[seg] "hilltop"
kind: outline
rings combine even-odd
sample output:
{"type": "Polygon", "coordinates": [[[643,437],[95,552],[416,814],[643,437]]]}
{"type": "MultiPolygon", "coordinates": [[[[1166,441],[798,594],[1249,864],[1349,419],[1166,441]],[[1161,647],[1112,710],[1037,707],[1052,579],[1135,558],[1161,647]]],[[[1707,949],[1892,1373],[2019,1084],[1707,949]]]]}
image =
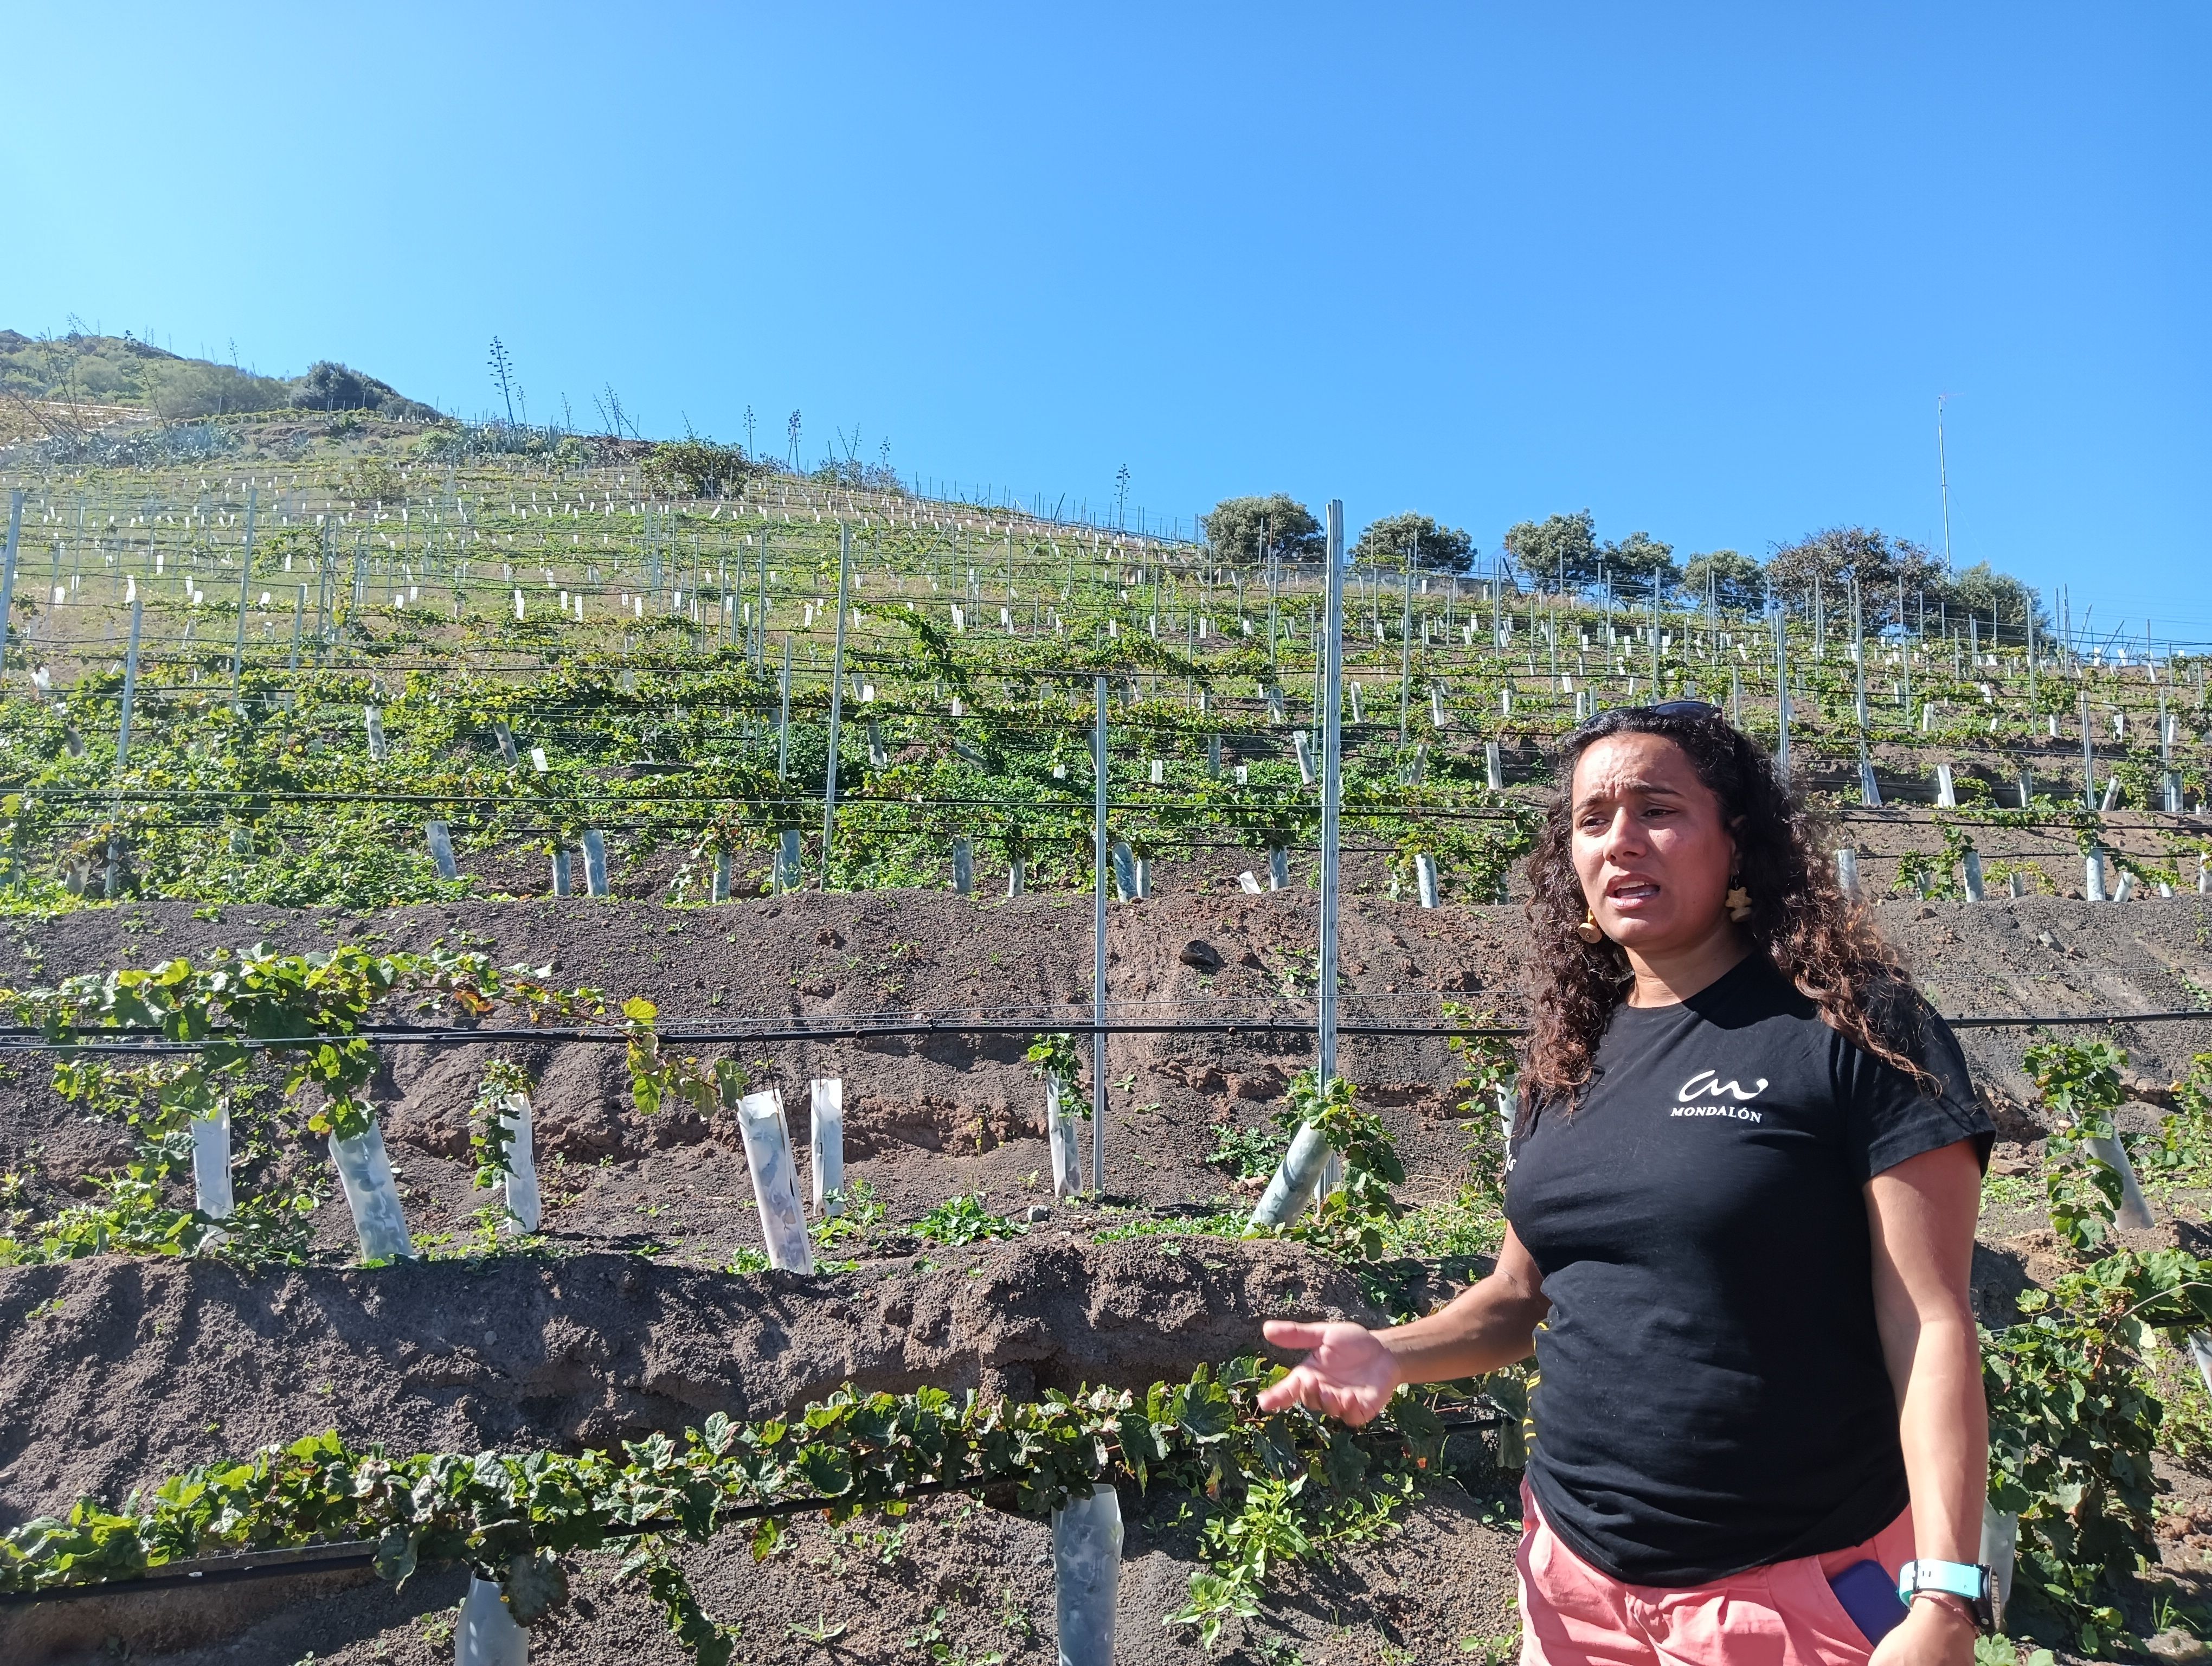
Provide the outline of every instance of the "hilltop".
{"type": "Polygon", "coordinates": [[[61,337],[30,337],[12,330],[0,330],[0,404],[7,406],[8,427],[61,437],[146,415],[167,422],[228,414],[295,410],[363,411],[389,416],[431,421],[441,416],[434,407],[406,398],[384,381],[333,361],[319,361],[297,378],[267,377],[230,365],[175,354],[128,335],[118,337],[75,331],[61,337]]]}

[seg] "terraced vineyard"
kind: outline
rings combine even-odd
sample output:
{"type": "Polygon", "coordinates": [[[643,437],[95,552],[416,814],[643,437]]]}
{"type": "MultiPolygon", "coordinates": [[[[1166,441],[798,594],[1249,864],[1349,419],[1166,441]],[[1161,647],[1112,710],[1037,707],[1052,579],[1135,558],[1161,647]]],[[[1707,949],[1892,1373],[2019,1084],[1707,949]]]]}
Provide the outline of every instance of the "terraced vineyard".
{"type": "MultiPolygon", "coordinates": [[[[1194,547],[769,474],[721,483],[733,496],[675,500],[647,490],[649,451],[595,465],[577,441],[544,458],[471,455],[450,430],[313,437],[297,420],[211,432],[239,447],[186,465],[53,472],[26,488],[9,641],[41,697],[9,702],[5,741],[17,890],[353,904],[550,891],[556,854],[603,840],[612,891],[684,901],[769,889],[777,851],[791,854],[793,883],[846,890],[951,884],[1088,888],[1092,829],[1088,753],[1104,678],[1112,831],[1133,863],[1216,885],[1305,873],[1317,831],[1317,570],[1312,562],[1231,562],[1194,547]],[[142,613],[126,756],[119,757],[132,605],[142,613]],[[430,847],[429,824],[444,828],[453,878],[430,847]]],[[[1873,887],[1948,894],[1972,847],[1993,879],[2059,895],[2083,888],[2085,847],[2102,846],[2109,885],[2196,882],[2203,798],[2203,662],[2027,647],[2017,622],[1948,618],[1947,633],[1864,640],[1826,616],[1789,623],[1789,740],[1800,769],[1837,797],[1873,887]]],[[[1425,854],[1445,895],[1491,901],[1523,844],[1547,740],[1584,711],[1654,695],[1703,694],[1779,739],[1772,626],[1707,610],[1604,608],[1472,576],[1414,575],[1357,569],[1346,607],[1345,817],[1355,885],[1412,892],[1425,854]]]]}
{"type": "Polygon", "coordinates": [[[112,446],[112,466],[23,473],[0,710],[14,958],[0,1122],[9,1219],[0,1245],[0,1582],[8,1657],[428,1660],[522,1618],[533,1658],[1048,1659],[1070,1601],[1117,1608],[1119,1659],[1428,1660],[1510,1655],[1518,1380],[1462,1384],[1363,1441],[1249,1409],[1261,1316],[1417,1312],[1476,1273],[1498,1240],[1496,1104],[1519,1011],[1517,876],[1558,733],[1599,706],[1696,694],[1730,706],[1829,795],[1863,887],[1966,1043],[2003,1134],[1976,1273],[2001,1433],[1995,1497],[2022,1518],[2018,1628],[2100,1653],[2197,1614],[2212,1402],[2188,1363],[2212,1154],[2212,915],[2203,900],[2204,666],[2088,654],[1977,618],[1876,639],[1818,621],[1545,595],[1496,575],[1353,570],[1346,600],[1337,1069],[1353,1100],[1316,1091],[1322,577],[1316,567],[746,468],[708,483],[702,450],[568,444],[489,453],[454,430],[289,416],[112,446]],[[1301,1124],[1323,1128],[1352,1178],[1280,1231],[1248,1225],[1259,1191],[1301,1124]],[[1078,1551],[1106,1496],[1119,1498],[1118,1587],[1078,1551]],[[2151,1225],[2119,1184],[2108,1137],[2132,1151],[2151,1225]],[[283,1562],[282,1577],[240,1578],[240,1549],[283,1562]]]}

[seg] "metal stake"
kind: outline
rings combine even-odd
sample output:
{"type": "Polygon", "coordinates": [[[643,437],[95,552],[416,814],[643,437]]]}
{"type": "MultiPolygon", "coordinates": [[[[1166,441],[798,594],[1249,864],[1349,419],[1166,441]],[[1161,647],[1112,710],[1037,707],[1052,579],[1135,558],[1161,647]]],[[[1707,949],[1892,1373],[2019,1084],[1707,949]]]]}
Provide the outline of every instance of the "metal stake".
{"type": "MultiPolygon", "coordinates": [[[[1398,743],[1402,747],[1407,743],[1410,695],[1410,647],[1413,617],[1413,594],[1411,581],[1413,573],[1414,540],[1409,539],[1402,580],[1401,663],[1398,743]]],[[[1334,692],[1326,696],[1334,699],[1334,692]]]]}
{"type": "Polygon", "coordinates": [[[1788,684],[1787,631],[1787,608],[1784,603],[1776,613],[1776,652],[1777,655],[1778,735],[1776,757],[1778,769],[1786,781],[1790,769],[1790,704],[1788,684]]]}
{"type": "Polygon", "coordinates": [[[125,662],[116,762],[118,773],[127,763],[143,620],[143,596],[133,597],[125,662]]]}
{"type": "Polygon", "coordinates": [[[781,698],[777,741],[778,775],[780,782],[786,779],[787,774],[791,683],[791,642],[787,635],[783,646],[783,660],[781,677],[781,698]]]}
{"type": "Polygon", "coordinates": [[[133,596],[117,745],[115,796],[111,812],[111,831],[107,843],[104,893],[111,900],[119,893],[121,881],[121,836],[115,824],[119,820],[121,775],[127,762],[143,619],[143,597],[133,596]]]}
{"type": "Polygon", "coordinates": [[[1108,778],[1107,679],[1103,675],[1094,678],[1094,851],[1093,1079],[1092,1190],[1103,1195],[1108,1098],[1106,1017],[1107,1013],[1106,943],[1109,870],[1107,826],[1108,778]]]}
{"type": "Polygon", "coordinates": [[[828,737],[828,757],[825,770],[825,804],[823,841],[823,889],[827,889],[832,853],[831,848],[836,800],[838,752],[842,720],[842,682],[848,603],[850,525],[841,521],[839,530],[840,569],[833,659],[828,737]]]}
{"type": "Polygon", "coordinates": [[[12,596],[17,569],[17,558],[20,527],[26,494],[24,489],[14,489],[10,494],[10,512],[4,552],[4,568],[0,568],[0,670],[4,670],[4,654],[12,609],[12,596]]]}
{"type": "Polygon", "coordinates": [[[1325,509],[1328,576],[1322,656],[1324,667],[1321,847],[1322,854],[1318,983],[1316,996],[1319,1080],[1324,1089],[1336,1073],[1336,993],[1338,952],[1339,879],[1343,605],[1344,513],[1341,500],[1330,500],[1325,509]]]}
{"type": "Polygon", "coordinates": [[[238,626],[234,654],[232,703],[235,707],[239,702],[242,676],[242,660],[252,574],[252,558],[258,494],[256,489],[249,488],[244,540],[241,556],[241,586],[240,593],[238,626]]]}
{"type": "Polygon", "coordinates": [[[765,670],[765,600],[766,593],[768,534],[764,526],[758,538],[758,585],[754,618],[754,651],[752,656],[757,669],[765,670]]]}

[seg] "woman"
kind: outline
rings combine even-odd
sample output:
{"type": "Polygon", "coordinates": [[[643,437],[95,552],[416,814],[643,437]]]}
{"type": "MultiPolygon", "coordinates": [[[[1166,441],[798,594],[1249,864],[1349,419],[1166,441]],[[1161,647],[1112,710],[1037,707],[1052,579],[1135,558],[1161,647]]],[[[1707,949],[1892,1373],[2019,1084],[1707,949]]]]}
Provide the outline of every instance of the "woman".
{"type": "Polygon", "coordinates": [[[1954,1038],[1831,875],[1801,803],[1765,755],[1707,704],[1683,702],[1601,714],[1565,741],[1561,793],[1531,855],[1534,1013],[1504,1199],[1509,1227],[1494,1271],[1435,1315],[1392,1329],[1269,1322],[1269,1341],[1310,1353],[1261,1402],[1304,1405],[1359,1424],[1377,1414],[1400,1384],[1475,1377],[1534,1355],[1538,1369],[1519,1560],[1524,1663],[1577,1666],[1759,1662],[1759,1666],[1969,1666],[1987,1575],[1975,1567],[1986,1480],[1987,1420],[1968,1280],[1981,1174],[1993,1136],[1954,1038]]]}

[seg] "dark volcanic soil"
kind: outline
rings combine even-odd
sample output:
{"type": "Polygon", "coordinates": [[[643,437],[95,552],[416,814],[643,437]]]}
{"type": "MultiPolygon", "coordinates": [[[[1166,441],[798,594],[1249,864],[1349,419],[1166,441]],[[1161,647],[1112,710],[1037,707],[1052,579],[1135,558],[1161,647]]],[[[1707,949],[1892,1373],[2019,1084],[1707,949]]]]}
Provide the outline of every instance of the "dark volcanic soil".
{"type": "MultiPolygon", "coordinates": [[[[996,903],[909,892],[777,898],[683,911],[632,903],[481,903],[400,910],[371,918],[236,908],[215,924],[168,903],[14,925],[18,982],[204,952],[216,944],[316,949],[340,941],[418,949],[438,940],[553,969],[560,980],[653,998],[668,1028],[947,1012],[1073,1028],[1089,1011],[1089,899],[1045,896],[996,903]]],[[[685,1114],[635,1115],[619,1046],[523,1041],[484,1047],[389,1047],[376,1097],[420,1241],[465,1231],[486,1196],[471,1189],[465,1117],[489,1051],[518,1059],[540,1078],[536,1106],[550,1234],[564,1245],[641,1249],[715,1267],[760,1239],[735,1132],[685,1114]]],[[[1025,1033],[702,1047],[769,1063],[801,1129],[808,1077],[844,1079],[848,1163],[904,1220],[956,1192],[981,1189],[1002,1212],[1049,1201],[1040,1083],[1022,1059],[1025,1033]]],[[[1947,1015],[2036,1016],[2212,1007],[2212,899],[2191,896],[2097,908],[2039,897],[1982,904],[1883,903],[1876,911],[1947,1015]]],[[[1108,1193],[1150,1207],[1202,1205],[1224,1194],[1223,1173],[1203,1164],[1220,1123],[1263,1127],[1311,1050],[1304,1036],[1121,1036],[1109,1043],[1108,1193]]],[[[1185,895],[1111,910],[1109,978],[1115,1018],[1129,1021],[1310,1017],[1314,899],[1297,890],[1259,897],[1185,895]]],[[[1364,899],[1347,904],[1342,942],[1344,1022],[1433,1024],[1445,1000],[1516,1020],[1522,923],[1516,908],[1419,908],[1364,899]]],[[[1399,1137],[1417,1201],[1449,1192],[1468,1136],[1457,1122],[1453,1055],[1433,1038],[1346,1037],[1340,1067],[1399,1137]]],[[[41,1055],[0,1062],[0,1162],[61,1187],[121,1160],[128,1146],[118,1129],[84,1121],[52,1095],[41,1055]]],[[[1960,1032],[1984,1090],[2015,1137],[2033,1132],[2020,1109],[2032,1096],[2018,1061],[2030,1032],[2009,1028],[1960,1032]]],[[[2209,1022],[2122,1026],[2116,1035],[2147,1079],[2170,1080],[2212,1043],[2209,1022]]],[[[336,1256],[352,1248],[351,1226],[334,1189],[320,1215],[323,1243],[336,1256]]]]}
{"type": "MultiPolygon", "coordinates": [[[[1030,1025],[1076,1027],[1089,1008],[1089,898],[981,901],[912,892],[773,898],[684,911],[636,902],[474,903],[367,917],[234,908],[216,923],[165,904],[11,925],[19,984],[233,945],[468,946],[659,1004],[666,1028],[924,1012],[1009,1018],[1023,1034],[733,1046],[770,1064],[801,1127],[809,1076],[843,1077],[852,1174],[876,1186],[894,1229],[953,1193],[982,1189],[995,1210],[1046,1212],[1024,1239],[981,1250],[934,1250],[896,1231],[854,1270],[812,1281],[722,1270],[760,1237],[735,1131],[693,1116],[635,1113],[618,1047],[524,1040],[497,1047],[535,1072],[547,1250],[467,1261],[457,1243],[485,1195],[471,1190],[465,1119],[488,1049],[391,1048],[376,1096],[424,1263],[354,1269],[351,1225],[334,1195],[317,1216],[325,1265],[249,1279],[222,1266],[113,1259],[0,1272],[0,1519],[15,1522],[90,1491],[112,1498],[197,1461],[328,1427],[398,1449],[604,1444],[726,1411],[755,1416],[794,1406],[842,1382],[1029,1391],[1086,1380],[1140,1383],[1251,1347],[1265,1314],[1366,1312],[1344,1270],[1288,1245],[1089,1240],[1110,1218],[1242,1201],[1205,1158],[1219,1124],[1265,1125],[1311,1050],[1304,1037],[1121,1036],[1109,1047],[1109,1206],[1050,1209],[1038,1081],[1020,1058],[1030,1025]]],[[[689,1554],[710,1608],[744,1623],[748,1659],[923,1658],[933,1610],[955,1651],[1049,1660],[1052,1596],[1044,1528],[969,1501],[939,1501],[910,1517],[896,1554],[884,1522],[797,1527],[786,1550],[756,1569],[738,1535],[689,1554]],[[849,1628],[829,1647],[792,1634],[817,1621],[849,1628]]],[[[1879,906],[1940,1010],[1958,1017],[2139,1012],[2212,1006],[2212,901],[2193,896],[2094,908],[2053,898],[1879,906]]],[[[319,1596],[294,1583],[0,1610],[0,1658],[166,1658],[373,1663],[450,1658],[451,1643],[422,1640],[459,1593],[451,1577],[424,1578],[399,1595],[336,1574],[319,1596]]],[[[1479,1472],[1415,1510],[1398,1535],[1301,1576],[1235,1639],[1247,1661],[1276,1633],[1317,1662],[1468,1659],[1459,1645],[1510,1631],[1510,1537],[1475,1519],[1498,1478],[1479,1472]]],[[[1314,898],[1296,891],[1260,897],[1185,891],[1111,911],[1109,971],[1117,1018],[1310,1016],[1314,898]]],[[[1342,939],[1345,1021],[1434,1023],[1445,1000],[1518,1018],[1519,909],[1407,905],[1352,901],[1342,939]]],[[[1435,1039],[1349,1037],[1341,1066],[1399,1136],[1416,1201],[1449,1195],[1480,1123],[1458,1120],[1452,1055],[1435,1039]]],[[[0,1162],[57,1192],[123,1157],[125,1142],[55,1098],[40,1055],[0,1065],[0,1162]]],[[[1131,1497],[1122,1602],[1123,1659],[1191,1659],[1187,1633],[1162,1627],[1196,1563],[1180,1500],[1131,1497]]],[[[1999,1317],[2047,1254],[2017,1143],[2002,1145],[1975,1280],[1984,1314],[1999,1317]]],[[[678,1658],[635,1591],[610,1592],[596,1564],[580,1582],[588,1603],[536,1639],[540,1659],[678,1658]]],[[[2009,1142],[2038,1136],[2019,1060],[2029,1031],[1966,1028],[1961,1039],[2009,1142]]],[[[2194,1052],[2212,1049],[2212,1022],[2122,1026],[2145,1124],[2194,1052]]]]}
{"type": "Polygon", "coordinates": [[[1263,1316],[1378,1319],[1343,1266],[1292,1244],[1190,1239],[1165,1255],[1148,1243],[1083,1243],[1069,1233],[1040,1234],[1011,1243],[940,1253],[942,1265],[892,1262],[825,1280],[780,1272],[738,1277],[607,1252],[381,1268],[313,1268],[250,1278],[219,1264],[111,1257],[18,1271],[0,1286],[0,1510],[8,1526],[91,1494],[112,1499],[193,1464],[327,1428],[396,1450],[603,1447],[699,1423],[714,1412],[759,1420],[822,1397],[848,1381],[871,1391],[980,1388],[1019,1398],[1089,1383],[1139,1388],[1258,1348],[1263,1316]]]}

